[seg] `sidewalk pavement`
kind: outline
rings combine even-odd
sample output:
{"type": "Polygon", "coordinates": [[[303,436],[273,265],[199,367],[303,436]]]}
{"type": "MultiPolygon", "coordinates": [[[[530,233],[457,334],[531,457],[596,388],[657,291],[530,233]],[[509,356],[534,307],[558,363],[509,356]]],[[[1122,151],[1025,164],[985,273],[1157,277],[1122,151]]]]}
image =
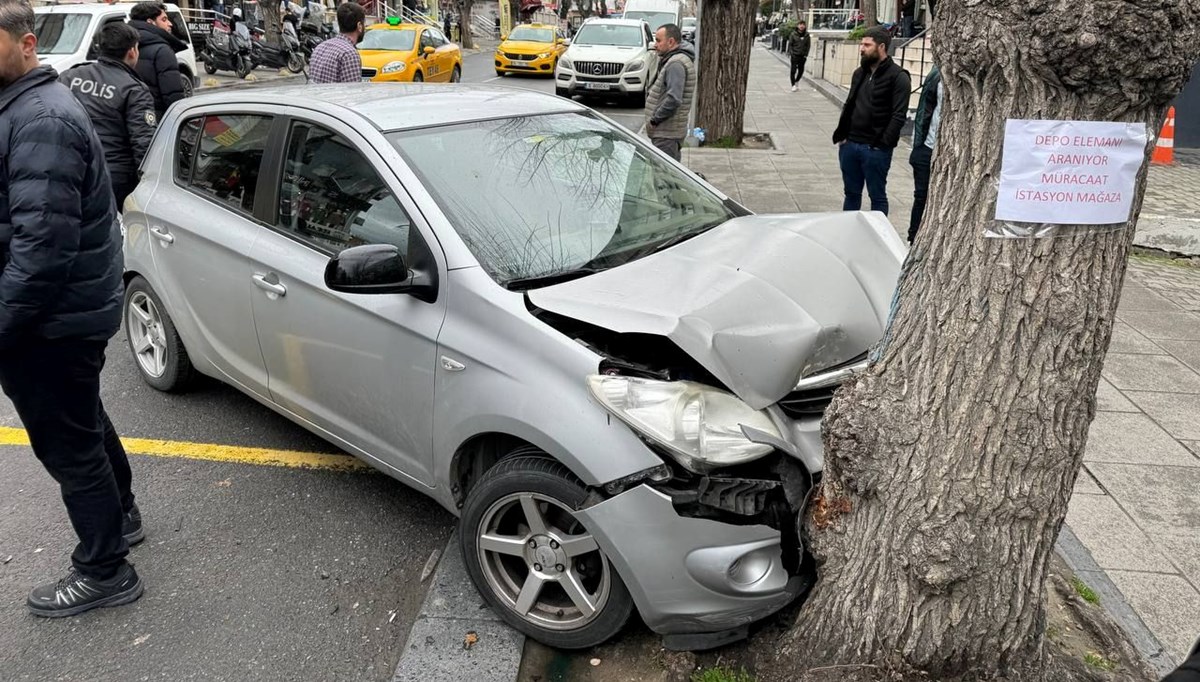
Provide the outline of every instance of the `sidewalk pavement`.
{"type": "MultiPolygon", "coordinates": [[[[1164,671],[1183,658],[1200,629],[1200,268],[1174,264],[1162,258],[1132,257],[1098,394],[1098,412],[1089,435],[1084,467],[1072,498],[1060,548],[1084,581],[1098,590],[1103,602],[1151,662],[1164,671]]],[[[746,109],[746,131],[770,132],[778,150],[761,151],[685,148],[683,161],[731,196],[757,212],[832,211],[841,209],[842,191],[836,150],[829,140],[840,110],[806,80],[795,94],[789,90],[787,66],[770,51],[757,45],[752,52],[746,109]]],[[[1200,220],[1191,198],[1200,191],[1200,168],[1153,167],[1143,212],[1170,220],[1200,220]]],[[[892,223],[905,235],[913,186],[906,142],[895,153],[888,184],[892,223]]]]}

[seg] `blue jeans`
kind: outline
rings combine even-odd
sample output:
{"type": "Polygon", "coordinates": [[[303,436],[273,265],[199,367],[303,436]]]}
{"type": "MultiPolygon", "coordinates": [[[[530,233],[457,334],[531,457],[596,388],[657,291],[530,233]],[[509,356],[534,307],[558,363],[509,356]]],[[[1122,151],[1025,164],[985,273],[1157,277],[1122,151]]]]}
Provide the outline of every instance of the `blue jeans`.
{"type": "Polygon", "coordinates": [[[839,159],[844,187],[843,211],[861,211],[863,187],[865,183],[871,202],[871,210],[887,214],[889,206],[886,191],[887,178],[894,150],[871,147],[865,144],[847,141],[839,147],[839,159]]]}

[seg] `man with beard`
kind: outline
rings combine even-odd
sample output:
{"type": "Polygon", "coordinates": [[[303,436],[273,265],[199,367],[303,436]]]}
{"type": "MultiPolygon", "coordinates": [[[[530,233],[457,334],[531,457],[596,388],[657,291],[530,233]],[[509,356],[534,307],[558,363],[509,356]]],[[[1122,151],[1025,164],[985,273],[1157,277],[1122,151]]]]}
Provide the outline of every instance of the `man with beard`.
{"type": "Polygon", "coordinates": [[[356,48],[365,30],[365,12],[362,6],[355,2],[346,2],[337,7],[336,14],[340,34],[319,44],[313,51],[309,64],[309,81],[316,84],[361,82],[362,78],[362,62],[356,48]]]}
{"type": "Polygon", "coordinates": [[[143,583],[126,559],[130,545],[145,536],[132,493],[130,464],[100,400],[99,387],[107,340],[120,328],[123,264],[119,229],[103,149],[82,106],[50,66],[39,66],[33,11],[23,0],[1,0],[0,5],[0,193],[0,375],[0,386],[10,399],[29,436],[34,455],[57,483],[79,542],[71,558],[72,568],[66,577],[33,589],[26,602],[30,613],[45,617],[71,616],[88,610],[134,602],[143,592],[143,583]]]}
{"type": "Polygon", "coordinates": [[[693,48],[682,43],[682,32],[677,24],[666,24],[657,29],[655,36],[655,48],[659,55],[659,66],[656,74],[648,87],[645,109],[647,118],[646,132],[652,143],[677,161],[681,159],[681,145],[687,134],[687,121],[696,89],[696,74],[693,48]]]}
{"type": "Polygon", "coordinates": [[[183,76],[180,71],[176,53],[187,49],[187,44],[172,34],[172,26],[164,5],[158,2],[140,2],[130,10],[130,24],[139,31],[139,58],[136,69],[138,75],[148,86],[154,99],[156,114],[160,118],[169,106],[184,97],[183,76]]]}
{"type": "Polygon", "coordinates": [[[844,187],[843,211],[861,211],[863,185],[866,184],[873,211],[888,212],[886,185],[894,150],[899,141],[901,130],[905,122],[911,87],[909,74],[891,60],[888,54],[891,36],[885,29],[877,26],[867,30],[860,44],[861,66],[853,74],[851,87],[837,127],[832,136],[833,143],[839,146],[839,157],[844,187]]]}

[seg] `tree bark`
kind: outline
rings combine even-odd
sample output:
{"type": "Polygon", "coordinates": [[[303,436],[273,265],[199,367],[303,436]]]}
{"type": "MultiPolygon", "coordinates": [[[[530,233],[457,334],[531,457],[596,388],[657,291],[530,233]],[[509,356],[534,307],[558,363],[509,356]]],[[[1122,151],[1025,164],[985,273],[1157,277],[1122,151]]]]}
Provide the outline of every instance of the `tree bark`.
{"type": "Polygon", "coordinates": [[[993,220],[1006,118],[1142,122],[1156,136],[1167,106],[1189,77],[1200,25],[1200,0],[940,0],[934,26],[946,93],[926,219],[901,273],[892,319],[867,371],[839,391],[824,420],[825,470],[819,494],[806,520],[806,537],[818,564],[819,580],[788,638],[788,649],[805,667],[836,664],[899,664],[941,679],[974,674],[1021,674],[1023,679],[1045,678],[1043,590],[1048,562],[1079,470],[1136,220],[1145,188],[1146,166],[1138,178],[1131,221],[1120,230],[1100,232],[1065,225],[1054,239],[987,239],[982,235],[993,220]]]}
{"type": "Polygon", "coordinates": [[[870,27],[878,25],[878,13],[877,0],[861,0],[861,10],[865,17],[865,26],[870,27]]]}
{"type": "Polygon", "coordinates": [[[700,32],[699,79],[697,85],[697,108],[696,125],[704,129],[708,141],[727,140],[739,145],[743,136],[744,111],[749,67],[749,56],[752,46],[755,27],[755,15],[758,5],[757,0],[710,0],[704,3],[699,28],[700,32]]]}
{"type": "Polygon", "coordinates": [[[281,8],[281,0],[259,0],[259,4],[262,14],[263,28],[265,32],[264,37],[267,44],[278,47],[281,43],[282,17],[281,8]]]}
{"type": "Polygon", "coordinates": [[[474,46],[472,31],[472,10],[473,0],[459,0],[459,9],[461,25],[459,45],[465,49],[472,49],[474,46]]]}

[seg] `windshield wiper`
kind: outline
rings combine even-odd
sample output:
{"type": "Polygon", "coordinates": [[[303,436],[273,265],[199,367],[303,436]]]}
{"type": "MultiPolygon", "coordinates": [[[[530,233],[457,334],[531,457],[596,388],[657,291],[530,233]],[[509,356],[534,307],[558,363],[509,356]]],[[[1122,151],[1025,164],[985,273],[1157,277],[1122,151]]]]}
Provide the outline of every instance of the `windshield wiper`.
{"type": "Polygon", "coordinates": [[[727,221],[722,219],[705,224],[696,230],[674,236],[657,243],[653,245],[647,253],[656,253],[665,250],[706,232],[726,222],[727,221]]]}
{"type": "Polygon", "coordinates": [[[509,290],[520,291],[566,282],[603,271],[606,268],[584,267],[536,276],[512,279],[505,282],[503,286],[509,290]]]}

